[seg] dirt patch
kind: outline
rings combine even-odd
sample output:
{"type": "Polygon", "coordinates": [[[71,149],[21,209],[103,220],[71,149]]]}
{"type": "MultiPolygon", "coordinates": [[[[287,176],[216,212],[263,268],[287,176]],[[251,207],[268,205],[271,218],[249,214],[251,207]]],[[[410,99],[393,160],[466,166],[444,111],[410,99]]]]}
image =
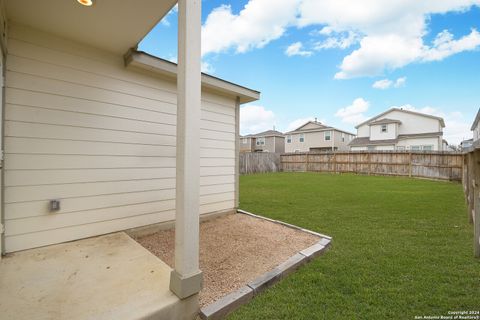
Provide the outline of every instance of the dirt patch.
{"type": "MultiPolygon", "coordinates": [[[[200,307],[210,304],[225,295],[241,287],[262,274],[272,269],[296,253],[318,242],[319,238],[310,234],[267,221],[241,214],[232,214],[201,223],[200,228],[200,268],[203,272],[204,280],[204,287],[200,293],[200,307]]],[[[138,242],[170,266],[173,267],[174,255],[174,229],[161,231],[150,235],[134,238],[138,242]]]]}

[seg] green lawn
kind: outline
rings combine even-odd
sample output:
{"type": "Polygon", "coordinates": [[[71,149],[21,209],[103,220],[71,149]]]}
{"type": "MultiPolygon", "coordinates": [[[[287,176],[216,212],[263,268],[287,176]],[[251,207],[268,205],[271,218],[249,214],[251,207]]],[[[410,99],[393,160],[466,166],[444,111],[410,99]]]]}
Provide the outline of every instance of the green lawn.
{"type": "Polygon", "coordinates": [[[240,207],[245,210],[307,228],[333,237],[333,245],[329,251],[265,292],[231,315],[228,319],[412,319],[416,316],[431,315],[446,315],[449,310],[480,310],[480,260],[473,258],[473,226],[469,224],[461,184],[392,177],[306,173],[278,173],[272,174],[242,176],[240,180],[240,207]]]}

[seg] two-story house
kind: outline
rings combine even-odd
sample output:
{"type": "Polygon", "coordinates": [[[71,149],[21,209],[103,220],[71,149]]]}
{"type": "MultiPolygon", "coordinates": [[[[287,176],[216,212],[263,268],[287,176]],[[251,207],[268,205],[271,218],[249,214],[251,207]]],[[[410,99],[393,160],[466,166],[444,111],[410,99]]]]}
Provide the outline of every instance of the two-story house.
{"type": "Polygon", "coordinates": [[[443,129],[445,125],[443,118],[431,115],[398,108],[392,108],[356,126],[357,132],[357,137],[349,144],[351,151],[366,150],[401,150],[424,151],[444,151],[443,129]]]}
{"type": "Polygon", "coordinates": [[[284,153],[285,151],[284,135],[280,132],[275,130],[269,130],[256,134],[252,134],[244,136],[240,136],[240,152],[263,152],[284,153]]]}
{"type": "Polygon", "coordinates": [[[354,139],[355,135],[349,132],[325,125],[315,120],[316,121],[309,121],[298,128],[285,134],[285,152],[289,153],[298,152],[318,152],[342,150],[348,150],[348,143],[354,139]]]}

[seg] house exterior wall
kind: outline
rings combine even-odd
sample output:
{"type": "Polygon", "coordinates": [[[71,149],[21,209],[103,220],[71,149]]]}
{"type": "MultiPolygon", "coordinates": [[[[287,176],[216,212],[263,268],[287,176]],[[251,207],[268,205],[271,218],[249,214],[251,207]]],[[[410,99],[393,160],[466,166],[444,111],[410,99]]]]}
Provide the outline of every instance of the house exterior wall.
{"type": "Polygon", "coordinates": [[[397,136],[397,124],[395,123],[388,123],[390,124],[386,124],[387,128],[387,132],[382,132],[382,126],[381,124],[375,125],[371,125],[370,128],[370,139],[373,140],[378,140],[395,139],[397,136]]]}
{"type": "Polygon", "coordinates": [[[275,143],[275,148],[274,152],[279,153],[284,153],[285,151],[285,139],[284,137],[280,137],[276,136],[274,139],[275,143]]]}
{"type": "Polygon", "coordinates": [[[270,141],[269,138],[265,137],[255,137],[257,138],[252,138],[252,142],[253,150],[256,152],[262,152],[266,150],[272,152],[273,145],[273,141],[270,141]],[[257,142],[259,142],[259,138],[263,138],[265,142],[265,144],[263,144],[257,145],[257,142]]]}
{"type": "MultiPolygon", "coordinates": [[[[395,110],[394,110],[375,120],[375,122],[384,118],[399,120],[402,124],[392,123],[387,125],[387,133],[382,133],[380,124],[370,126],[367,122],[357,128],[357,137],[369,137],[371,141],[380,140],[396,139],[400,135],[431,133],[441,132],[442,128],[439,120],[432,118],[422,116],[395,110]]],[[[395,149],[399,148],[405,148],[405,150],[410,150],[410,146],[415,145],[433,145],[433,150],[442,152],[443,148],[442,136],[438,137],[428,138],[411,138],[399,140],[397,144],[395,144],[395,149]]],[[[368,150],[367,146],[352,146],[349,150],[368,150]]],[[[375,150],[379,150],[380,146],[376,145],[375,150]]],[[[389,148],[390,144],[385,144],[385,148],[389,148]]]]}
{"type": "Polygon", "coordinates": [[[285,136],[291,135],[292,139],[291,143],[287,143],[287,139],[285,138],[285,153],[300,152],[308,152],[312,148],[336,148],[336,150],[348,150],[348,144],[350,140],[348,138],[348,134],[345,133],[345,141],[341,141],[342,137],[342,132],[333,129],[331,130],[320,131],[312,132],[307,132],[303,133],[305,138],[304,142],[300,142],[301,133],[292,133],[285,136]],[[331,140],[325,140],[325,131],[331,131],[331,140]]]}
{"type": "Polygon", "coordinates": [[[357,137],[369,137],[370,135],[370,126],[367,124],[365,124],[357,128],[357,137]]]}
{"type": "MultiPolygon", "coordinates": [[[[6,81],[4,186],[5,248],[9,252],[83,238],[135,227],[173,220],[175,216],[175,203],[176,83],[144,71],[127,70],[121,57],[62,39],[23,26],[12,24],[9,31],[6,81]],[[61,199],[60,211],[50,212],[47,207],[50,199],[61,199]]],[[[229,98],[202,91],[200,146],[200,209],[202,214],[233,209],[235,205],[235,142],[237,138],[235,131],[235,98],[229,98]]]]}
{"type": "Polygon", "coordinates": [[[240,152],[252,152],[252,139],[248,137],[241,137],[240,140],[240,152]]]}
{"type": "Polygon", "coordinates": [[[350,150],[353,151],[363,151],[367,150],[367,147],[365,146],[354,146],[350,147],[350,150]]]}
{"type": "Polygon", "coordinates": [[[406,150],[411,150],[412,146],[431,146],[433,147],[433,151],[439,151],[443,150],[438,146],[443,146],[443,143],[441,137],[432,137],[430,138],[412,138],[399,140],[397,144],[397,148],[400,147],[405,147],[406,150]]]}
{"type": "Polygon", "coordinates": [[[265,137],[265,145],[260,149],[265,152],[274,152],[275,146],[274,138],[272,137],[265,137]]]}
{"type": "Polygon", "coordinates": [[[416,115],[394,110],[392,112],[385,116],[386,117],[398,120],[402,122],[399,128],[398,134],[413,134],[434,132],[438,132],[442,131],[442,129],[439,120],[432,118],[416,115]]]}
{"type": "Polygon", "coordinates": [[[372,150],[381,151],[391,151],[395,150],[395,145],[391,144],[392,145],[387,144],[385,145],[380,145],[374,146],[374,149],[372,150]]]}
{"type": "Polygon", "coordinates": [[[480,121],[479,121],[473,131],[473,141],[475,141],[480,140],[480,121]]]}

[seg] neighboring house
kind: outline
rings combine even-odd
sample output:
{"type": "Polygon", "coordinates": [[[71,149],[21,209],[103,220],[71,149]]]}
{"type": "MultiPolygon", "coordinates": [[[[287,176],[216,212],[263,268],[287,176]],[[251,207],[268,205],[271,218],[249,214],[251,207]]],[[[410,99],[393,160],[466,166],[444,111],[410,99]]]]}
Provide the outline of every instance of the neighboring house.
{"type": "Polygon", "coordinates": [[[349,146],[352,151],[363,150],[401,150],[424,151],[442,151],[447,143],[443,139],[443,129],[445,125],[443,118],[399,108],[393,108],[356,126],[357,132],[357,138],[350,142],[349,146]]]}
{"type": "Polygon", "coordinates": [[[476,116],[474,121],[471,127],[471,131],[473,131],[473,142],[480,140],[480,109],[479,109],[476,116]]]}
{"type": "Polygon", "coordinates": [[[355,135],[349,132],[337,129],[323,124],[316,120],[314,121],[309,121],[298,128],[292,131],[285,133],[285,153],[302,152],[320,152],[340,150],[348,150],[348,143],[354,139],[355,135]]]}
{"type": "Polygon", "coordinates": [[[90,237],[128,229],[176,221],[175,268],[170,279],[172,291],[182,299],[195,294],[200,290],[201,276],[198,265],[198,215],[231,212],[238,206],[239,105],[259,99],[259,92],[201,73],[200,32],[200,2],[181,0],[179,7],[179,60],[178,65],[133,49],[178,1],[172,0],[142,0],[140,5],[135,1],[98,0],[90,7],[84,7],[74,0],[30,1],[0,1],[1,69],[5,87],[1,97],[4,104],[1,140],[3,150],[0,217],[0,246],[2,254],[90,237]]]}
{"type": "Polygon", "coordinates": [[[463,140],[460,144],[460,149],[463,150],[467,149],[473,146],[473,140],[474,142],[473,138],[471,139],[463,140]]]}
{"type": "Polygon", "coordinates": [[[256,134],[252,134],[244,136],[240,136],[240,152],[262,152],[285,153],[285,136],[281,132],[274,130],[269,130],[256,134]]]}

